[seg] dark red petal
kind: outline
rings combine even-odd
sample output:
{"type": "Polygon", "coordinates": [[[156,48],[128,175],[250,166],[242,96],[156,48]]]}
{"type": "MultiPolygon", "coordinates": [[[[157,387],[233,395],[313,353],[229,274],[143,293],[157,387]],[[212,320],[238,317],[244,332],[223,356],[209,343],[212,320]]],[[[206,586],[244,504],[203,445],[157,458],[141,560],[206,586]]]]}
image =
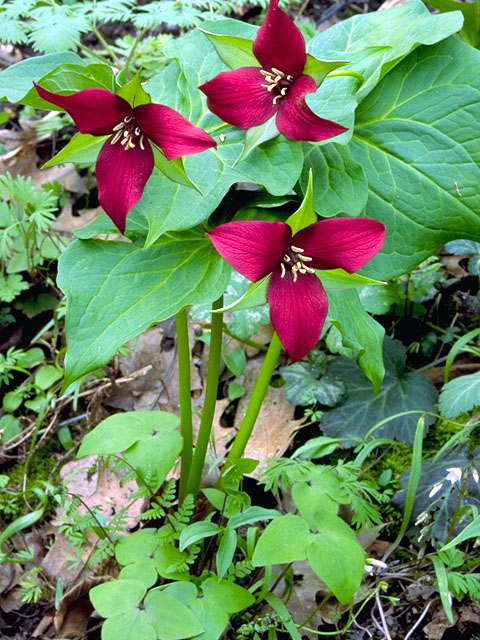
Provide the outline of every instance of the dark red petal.
{"type": "Polygon", "coordinates": [[[144,150],[141,149],[137,140],[135,148],[124,150],[119,141],[112,145],[110,142],[113,136],[103,145],[96,162],[96,173],[100,204],[121,232],[125,231],[125,222],[127,214],[137,203],[141,198],[145,185],[153,170],[154,162],[153,153],[149,142],[144,140],[144,150]]]}
{"type": "Polygon", "coordinates": [[[285,137],[293,140],[310,141],[314,142],[324,140],[340,134],[348,129],[339,124],[319,117],[311,111],[305,101],[305,96],[317,89],[316,84],[313,78],[303,74],[293,83],[285,97],[278,102],[279,107],[276,122],[278,129],[285,137]]]}
{"type": "Polygon", "coordinates": [[[278,107],[273,104],[273,96],[261,84],[267,84],[258,67],[244,67],[234,71],[222,72],[210,81],[205,83],[199,87],[208,97],[207,103],[209,110],[226,122],[240,128],[249,128],[262,124],[274,115],[278,107]]]}
{"type": "Polygon", "coordinates": [[[300,360],[315,346],[320,336],[328,310],[328,300],[324,289],[316,275],[308,273],[304,274],[299,274],[296,282],[293,281],[292,272],[287,269],[284,278],[281,277],[280,269],[276,269],[272,275],[269,285],[267,298],[270,305],[270,317],[272,324],[287,352],[293,362],[300,360]]]}
{"type": "Polygon", "coordinates": [[[214,139],[204,131],[191,123],[179,113],[172,108],[162,105],[152,103],[139,106],[134,109],[134,117],[137,123],[154,143],[160,147],[168,160],[201,152],[216,145],[214,139]]]}
{"type": "Polygon", "coordinates": [[[132,114],[132,110],[129,104],[122,98],[107,90],[98,88],[85,89],[70,95],[62,95],[51,92],[34,83],[37,91],[41,98],[64,110],[71,116],[80,132],[95,135],[103,135],[110,134],[114,126],[118,124],[127,116],[132,114]]]}
{"type": "Polygon", "coordinates": [[[250,221],[235,221],[217,226],[209,233],[210,239],[221,256],[239,272],[251,281],[256,281],[267,275],[276,269],[291,240],[291,231],[289,226],[282,222],[250,221]]]}
{"type": "Polygon", "coordinates": [[[334,218],[318,222],[307,227],[296,234],[292,240],[293,245],[304,249],[304,254],[314,259],[308,265],[317,269],[325,269],[342,268],[351,273],[359,269],[378,253],[383,244],[386,232],[383,224],[375,220],[364,218],[334,218]]]}
{"type": "Polygon", "coordinates": [[[297,78],[302,72],[306,62],[306,51],[304,38],[289,16],[279,8],[277,0],[270,0],[270,4],[264,21],[258,32],[253,45],[253,52],[265,70],[269,70],[273,67],[281,71],[285,74],[290,74],[297,78]]]}

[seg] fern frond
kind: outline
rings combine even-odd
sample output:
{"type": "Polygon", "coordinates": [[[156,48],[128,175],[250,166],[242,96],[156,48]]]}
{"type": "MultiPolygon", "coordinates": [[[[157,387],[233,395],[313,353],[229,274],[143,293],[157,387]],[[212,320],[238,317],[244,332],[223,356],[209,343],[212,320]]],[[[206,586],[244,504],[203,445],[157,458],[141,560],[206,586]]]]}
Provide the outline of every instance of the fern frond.
{"type": "Polygon", "coordinates": [[[168,515],[169,520],[176,533],[178,534],[189,524],[193,514],[195,506],[194,501],[193,495],[189,494],[185,498],[182,503],[178,508],[177,512],[173,514],[168,515]]]}

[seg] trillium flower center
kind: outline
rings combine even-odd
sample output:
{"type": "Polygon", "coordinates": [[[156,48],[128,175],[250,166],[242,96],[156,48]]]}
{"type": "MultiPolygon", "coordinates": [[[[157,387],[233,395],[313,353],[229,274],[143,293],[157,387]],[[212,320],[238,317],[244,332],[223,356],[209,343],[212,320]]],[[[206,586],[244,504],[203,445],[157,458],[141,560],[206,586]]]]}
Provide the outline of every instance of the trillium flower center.
{"type": "Polygon", "coordinates": [[[260,72],[264,77],[267,84],[260,85],[273,95],[273,104],[275,105],[277,101],[284,97],[287,93],[289,88],[295,79],[292,75],[283,73],[282,71],[276,68],[272,67],[270,71],[262,70],[260,72]]]}
{"type": "Polygon", "coordinates": [[[304,249],[291,245],[283,257],[280,263],[281,271],[281,278],[284,278],[286,274],[286,268],[289,268],[293,275],[293,282],[297,281],[298,274],[315,273],[315,270],[305,264],[313,260],[312,258],[304,255],[304,249]]]}
{"type": "Polygon", "coordinates": [[[113,132],[114,136],[110,142],[112,145],[120,141],[120,143],[126,151],[135,147],[137,141],[142,151],[145,150],[144,143],[144,134],[141,128],[137,124],[133,116],[126,116],[123,120],[113,128],[113,132]]]}

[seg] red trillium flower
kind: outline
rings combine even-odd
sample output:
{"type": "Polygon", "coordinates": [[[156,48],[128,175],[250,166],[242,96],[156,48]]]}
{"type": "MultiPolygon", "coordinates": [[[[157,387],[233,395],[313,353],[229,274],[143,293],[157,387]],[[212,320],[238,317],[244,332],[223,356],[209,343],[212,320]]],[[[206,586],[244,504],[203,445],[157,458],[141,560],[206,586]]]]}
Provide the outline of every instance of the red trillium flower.
{"type": "Polygon", "coordinates": [[[303,73],[307,58],[305,44],[302,34],[285,12],[278,8],[278,0],[271,0],[265,19],[253,43],[253,53],[261,67],[245,67],[229,72],[224,72],[199,87],[208,97],[208,108],[222,120],[239,128],[248,128],[257,126],[267,121],[276,114],[276,124],[279,131],[286,137],[293,140],[312,141],[321,141],[345,132],[346,128],[336,123],[319,117],[310,110],[305,101],[305,96],[318,88],[314,78],[303,73]]]}
{"type": "Polygon", "coordinates": [[[325,270],[339,268],[351,273],[361,268],[380,250],[385,238],[385,227],[379,222],[371,219],[333,218],[314,223],[293,235],[290,227],[282,222],[250,221],[235,221],[218,226],[209,233],[210,239],[221,256],[250,281],[257,281],[270,274],[267,297],[270,307],[270,318],[273,326],[293,362],[303,358],[317,343],[328,312],[328,302],[325,290],[315,273],[315,269],[325,270]]]}
{"type": "Polygon", "coordinates": [[[126,216],[141,198],[145,185],[153,170],[154,158],[151,142],[160,148],[168,160],[201,152],[217,145],[212,137],[201,129],[193,125],[180,114],[169,107],[155,103],[145,104],[132,108],[126,100],[110,91],[99,88],[85,89],[71,95],[62,95],[51,92],[35,84],[38,94],[45,100],[63,109],[71,116],[80,132],[97,136],[109,135],[97,158],[96,169],[100,204],[123,234],[126,216]]]}

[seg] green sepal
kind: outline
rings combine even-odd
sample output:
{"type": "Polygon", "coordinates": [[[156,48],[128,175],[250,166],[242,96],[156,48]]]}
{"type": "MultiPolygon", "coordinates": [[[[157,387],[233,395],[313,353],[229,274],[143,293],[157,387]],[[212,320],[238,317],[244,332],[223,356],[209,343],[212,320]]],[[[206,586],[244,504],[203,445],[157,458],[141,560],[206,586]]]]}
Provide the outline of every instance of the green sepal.
{"type": "Polygon", "coordinates": [[[87,164],[96,162],[99,151],[109,136],[103,136],[99,137],[88,134],[77,133],[62,150],[41,167],[46,168],[68,162],[87,164]]]}
{"type": "Polygon", "coordinates": [[[318,86],[322,83],[326,76],[332,71],[349,63],[349,61],[343,60],[320,60],[310,54],[307,54],[306,63],[303,72],[304,75],[312,76],[318,86]]]}
{"type": "Polygon", "coordinates": [[[151,103],[152,101],[150,96],[143,88],[141,82],[141,69],[139,69],[131,80],[122,86],[118,87],[116,91],[117,95],[126,100],[132,108],[142,105],[151,103]]]}
{"type": "Polygon", "coordinates": [[[199,188],[190,179],[186,173],[184,166],[184,162],[182,157],[171,160],[167,160],[163,153],[154,145],[152,145],[155,167],[170,180],[181,185],[186,186],[195,190],[201,195],[203,195],[199,188]]]}
{"type": "Polygon", "coordinates": [[[240,154],[233,164],[232,166],[234,167],[248,156],[253,150],[264,142],[268,141],[276,137],[280,133],[276,125],[276,114],[266,122],[258,126],[249,128],[246,132],[244,146],[240,154]]]}
{"type": "Polygon", "coordinates": [[[298,210],[293,213],[292,215],[287,218],[286,223],[291,227],[292,235],[309,226],[317,222],[317,217],[314,209],[313,186],[313,172],[310,168],[309,173],[308,184],[304,198],[298,210]]]}

